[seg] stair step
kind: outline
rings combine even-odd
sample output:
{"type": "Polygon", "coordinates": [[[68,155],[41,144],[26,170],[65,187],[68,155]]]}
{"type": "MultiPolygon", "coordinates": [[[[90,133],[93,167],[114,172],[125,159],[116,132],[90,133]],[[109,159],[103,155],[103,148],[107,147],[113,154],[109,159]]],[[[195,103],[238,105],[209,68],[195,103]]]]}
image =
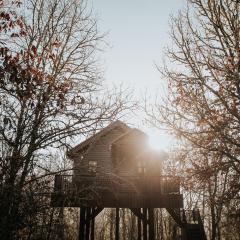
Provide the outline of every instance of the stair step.
{"type": "Polygon", "coordinates": [[[202,231],[199,225],[197,224],[188,224],[187,227],[188,236],[188,240],[203,240],[203,236],[202,231]]]}

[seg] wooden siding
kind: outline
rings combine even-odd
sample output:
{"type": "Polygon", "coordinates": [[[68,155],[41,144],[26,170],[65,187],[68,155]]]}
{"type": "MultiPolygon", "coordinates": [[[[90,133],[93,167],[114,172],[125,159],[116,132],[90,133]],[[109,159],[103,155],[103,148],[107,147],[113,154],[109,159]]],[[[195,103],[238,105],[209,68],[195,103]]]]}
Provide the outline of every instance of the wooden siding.
{"type": "Polygon", "coordinates": [[[74,158],[76,153],[79,153],[93,143],[94,143],[101,137],[112,130],[113,129],[117,127],[123,129],[125,133],[126,132],[129,131],[131,128],[126,125],[126,124],[118,120],[114,122],[113,122],[106,127],[104,128],[100,131],[96,133],[71,149],[67,152],[67,156],[72,159],[74,158]]]}
{"type": "Polygon", "coordinates": [[[141,131],[137,129],[132,129],[125,134],[121,136],[116,140],[114,142],[112,145],[112,161],[118,175],[123,176],[134,176],[138,175],[138,156],[140,156],[145,152],[148,150],[147,142],[148,138],[146,134],[141,131]]]}
{"type": "Polygon", "coordinates": [[[97,172],[100,173],[110,173],[114,171],[111,156],[111,144],[114,140],[115,139],[122,135],[126,130],[120,127],[115,127],[115,128],[108,132],[104,135],[100,137],[97,141],[91,144],[90,145],[85,154],[82,154],[82,151],[79,152],[79,156],[75,155],[74,162],[75,174],[87,174],[88,172],[88,162],[91,161],[97,161],[97,172]]]}

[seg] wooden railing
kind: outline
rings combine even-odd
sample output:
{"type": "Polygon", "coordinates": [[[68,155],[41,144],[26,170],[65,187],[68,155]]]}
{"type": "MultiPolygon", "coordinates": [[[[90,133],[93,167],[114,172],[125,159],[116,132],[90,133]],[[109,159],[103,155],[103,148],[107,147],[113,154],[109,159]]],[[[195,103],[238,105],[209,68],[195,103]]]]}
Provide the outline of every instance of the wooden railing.
{"type": "Polygon", "coordinates": [[[52,194],[52,206],[56,207],[65,206],[71,207],[88,206],[114,207],[131,208],[151,207],[154,208],[162,207],[169,208],[183,208],[183,199],[180,193],[180,186],[179,179],[175,177],[169,176],[128,176],[122,177],[110,174],[100,175],[96,174],[95,176],[71,175],[56,175],[55,178],[54,191],[52,194]]]}
{"type": "Polygon", "coordinates": [[[172,193],[179,194],[180,192],[180,181],[178,177],[172,176],[128,176],[120,177],[116,175],[108,174],[103,175],[88,176],[80,175],[55,175],[54,192],[63,193],[67,193],[76,191],[89,186],[101,189],[108,188],[110,192],[112,188],[113,191],[125,192],[123,191],[130,192],[134,192],[138,193],[145,192],[150,192],[164,194],[174,194],[172,193]]]}

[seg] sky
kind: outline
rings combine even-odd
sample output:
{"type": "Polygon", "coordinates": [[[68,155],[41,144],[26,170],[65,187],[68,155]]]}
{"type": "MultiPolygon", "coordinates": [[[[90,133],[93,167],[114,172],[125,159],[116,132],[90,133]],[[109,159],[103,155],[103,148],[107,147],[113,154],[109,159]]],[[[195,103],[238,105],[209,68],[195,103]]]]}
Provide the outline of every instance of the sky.
{"type": "MultiPolygon", "coordinates": [[[[160,66],[163,56],[164,50],[167,46],[171,46],[171,40],[169,36],[170,29],[169,24],[171,14],[177,14],[179,10],[183,9],[186,3],[186,0],[95,0],[91,0],[93,10],[98,19],[98,25],[100,32],[108,33],[105,39],[108,44],[104,49],[104,53],[101,56],[102,63],[104,71],[104,77],[107,82],[117,85],[121,83],[134,89],[136,97],[141,99],[146,91],[152,95],[158,94],[162,95],[161,88],[162,81],[155,64],[160,66]]],[[[132,119],[135,125],[142,126],[143,130],[147,132],[150,136],[154,145],[158,145],[160,149],[168,148],[172,141],[170,137],[165,133],[161,131],[157,131],[141,124],[142,119],[132,119]]]]}

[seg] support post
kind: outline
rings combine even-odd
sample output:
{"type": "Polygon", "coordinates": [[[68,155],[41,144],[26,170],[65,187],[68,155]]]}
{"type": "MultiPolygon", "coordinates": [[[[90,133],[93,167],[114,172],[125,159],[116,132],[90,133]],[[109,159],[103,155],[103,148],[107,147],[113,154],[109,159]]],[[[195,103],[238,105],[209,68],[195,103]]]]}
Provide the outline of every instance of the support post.
{"type": "MultiPolygon", "coordinates": [[[[142,232],[142,228],[141,223],[142,225],[141,220],[141,219],[138,215],[137,220],[138,231],[138,235],[137,239],[139,240],[143,239],[141,238],[142,232]]],[[[137,210],[141,213],[141,209],[137,210]]]]}
{"type": "Polygon", "coordinates": [[[154,209],[152,208],[148,208],[148,213],[149,219],[148,224],[149,222],[149,240],[153,240],[155,239],[154,224],[154,209]]]}
{"type": "Polygon", "coordinates": [[[89,240],[90,232],[90,211],[91,211],[90,207],[87,207],[86,212],[86,219],[85,223],[86,225],[86,236],[84,240],[89,240]]]}
{"type": "MultiPolygon", "coordinates": [[[[91,232],[90,239],[93,240],[94,240],[94,236],[95,232],[94,233],[95,229],[95,217],[94,215],[91,221],[91,232]]],[[[94,208],[92,208],[91,212],[91,216],[94,212],[94,208]]]]}
{"type": "Polygon", "coordinates": [[[115,239],[118,240],[119,240],[119,208],[116,208],[116,212],[115,225],[115,239]]]}
{"type": "Polygon", "coordinates": [[[79,240],[84,240],[85,226],[85,219],[86,209],[85,207],[81,207],[80,210],[80,216],[79,231],[79,240]]]}
{"type": "Polygon", "coordinates": [[[143,208],[143,240],[147,240],[148,236],[147,235],[147,209],[145,208],[143,208]]]}

